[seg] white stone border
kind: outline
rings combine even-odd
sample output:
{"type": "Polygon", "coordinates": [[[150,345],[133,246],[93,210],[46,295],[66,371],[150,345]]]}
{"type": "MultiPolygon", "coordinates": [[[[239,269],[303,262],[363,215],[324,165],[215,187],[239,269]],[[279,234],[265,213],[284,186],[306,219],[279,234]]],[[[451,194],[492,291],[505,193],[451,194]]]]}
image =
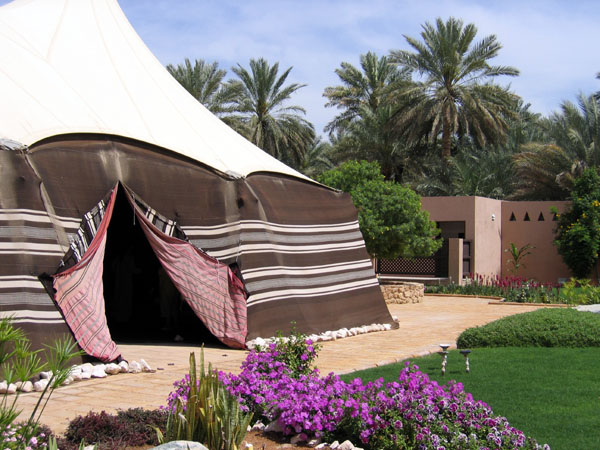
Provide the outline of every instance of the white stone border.
{"type": "MultiPolygon", "coordinates": [[[[315,342],[321,342],[330,341],[352,336],[374,332],[390,330],[394,328],[392,324],[387,323],[385,324],[374,324],[362,326],[361,327],[343,328],[333,331],[327,331],[318,335],[316,334],[307,335],[305,339],[309,339],[315,342]]],[[[263,338],[259,337],[246,342],[247,349],[252,350],[258,346],[263,347],[280,339],[277,337],[263,338]]],[[[287,343],[288,337],[282,337],[283,341],[287,343]]],[[[397,324],[397,318],[393,317],[394,320],[397,324]]]]}

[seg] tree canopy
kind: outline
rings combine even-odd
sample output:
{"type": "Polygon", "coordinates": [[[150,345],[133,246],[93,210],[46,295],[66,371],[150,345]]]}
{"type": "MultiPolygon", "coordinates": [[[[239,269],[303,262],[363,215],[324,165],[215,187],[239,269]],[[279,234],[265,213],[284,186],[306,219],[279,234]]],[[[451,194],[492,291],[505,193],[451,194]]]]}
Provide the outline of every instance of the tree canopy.
{"type": "Polygon", "coordinates": [[[576,278],[585,278],[589,276],[593,268],[597,266],[600,247],[600,177],[596,169],[588,168],[575,180],[570,200],[571,204],[570,209],[559,217],[555,244],[565,263],[576,278]]]}
{"type": "Polygon", "coordinates": [[[493,78],[501,75],[514,76],[519,74],[518,70],[509,66],[490,65],[488,61],[497,56],[501,46],[494,35],[485,36],[481,41],[474,42],[477,30],[474,24],[463,25],[463,21],[452,17],[445,22],[439,17],[434,25],[428,22],[423,26],[421,41],[405,35],[406,40],[413,50],[393,50],[390,57],[391,61],[412,71],[421,78],[413,81],[410,87],[399,92],[401,105],[398,116],[398,126],[405,130],[406,135],[414,139],[427,130],[429,141],[436,140],[441,132],[442,156],[447,159],[451,154],[451,141],[454,134],[470,135],[480,146],[503,141],[508,130],[507,118],[512,115],[517,98],[507,89],[490,82],[493,78]]]}
{"type": "Polygon", "coordinates": [[[337,168],[324,173],[318,178],[321,183],[341,190],[350,194],[357,209],[360,227],[369,254],[374,257],[387,258],[429,256],[442,246],[442,239],[435,239],[440,230],[429,219],[429,214],[421,209],[420,197],[413,190],[391,181],[386,181],[381,174],[379,165],[375,162],[351,161],[343,164],[337,168]]]}
{"type": "Polygon", "coordinates": [[[249,60],[249,70],[239,65],[231,70],[241,79],[242,91],[235,101],[238,110],[242,115],[245,127],[245,136],[253,143],[273,156],[294,167],[300,166],[305,154],[315,139],[314,127],[303,117],[305,110],[299,106],[286,104],[295,92],[306,85],[295,83],[285,84],[292,67],[279,74],[279,63],[270,64],[263,58],[249,60]]]}

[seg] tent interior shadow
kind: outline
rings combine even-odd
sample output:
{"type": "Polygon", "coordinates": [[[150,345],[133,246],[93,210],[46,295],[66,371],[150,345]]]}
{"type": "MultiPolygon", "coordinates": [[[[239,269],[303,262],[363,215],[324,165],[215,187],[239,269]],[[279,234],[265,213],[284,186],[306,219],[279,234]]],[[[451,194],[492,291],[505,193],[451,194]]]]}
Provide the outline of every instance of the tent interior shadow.
{"type": "Polygon", "coordinates": [[[103,273],[104,294],[107,322],[112,337],[115,342],[142,344],[171,343],[221,345],[217,338],[213,336],[182,298],[164,270],[146,238],[121,187],[119,187],[113,214],[108,228],[103,273]]]}

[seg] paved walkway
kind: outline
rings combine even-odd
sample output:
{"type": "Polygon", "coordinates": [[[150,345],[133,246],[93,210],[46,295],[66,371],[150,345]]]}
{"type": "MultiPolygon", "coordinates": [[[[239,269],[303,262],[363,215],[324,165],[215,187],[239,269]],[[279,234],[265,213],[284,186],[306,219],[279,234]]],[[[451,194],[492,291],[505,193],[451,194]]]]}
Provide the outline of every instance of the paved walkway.
{"type": "MultiPolygon", "coordinates": [[[[317,364],[322,373],[345,373],[439,351],[439,343],[455,344],[458,336],[466,328],[484,324],[502,317],[539,308],[533,305],[490,305],[487,299],[427,296],[422,304],[388,305],[392,315],[399,318],[400,328],[396,330],[371,333],[323,343],[317,364]]],[[[130,361],[144,359],[153,367],[157,369],[156,373],[125,374],[78,382],[55,391],[43,414],[42,421],[58,432],[64,432],[69,421],[78,415],[84,415],[91,410],[112,412],[133,407],[156,408],[163,405],[174,381],[182,378],[188,369],[189,354],[194,350],[199,357],[199,348],[176,344],[163,346],[120,345],[124,358],[130,361]]],[[[247,352],[223,348],[205,348],[205,360],[217,368],[226,371],[237,371],[247,352]]],[[[38,398],[38,393],[21,394],[18,405],[23,408],[22,419],[31,411],[38,398]]]]}

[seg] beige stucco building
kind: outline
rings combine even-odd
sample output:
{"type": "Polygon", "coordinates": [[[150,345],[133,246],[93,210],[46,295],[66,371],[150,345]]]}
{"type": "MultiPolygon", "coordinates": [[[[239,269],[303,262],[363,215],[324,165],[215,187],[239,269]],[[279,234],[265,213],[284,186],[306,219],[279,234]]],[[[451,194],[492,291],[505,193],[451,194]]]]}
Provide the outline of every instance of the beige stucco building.
{"type": "Polygon", "coordinates": [[[507,250],[513,242],[518,248],[528,244],[535,247],[524,260],[524,266],[519,269],[518,276],[545,282],[557,282],[570,276],[569,268],[564,264],[553,243],[556,224],[555,217],[549,208],[556,207],[560,213],[568,207],[569,201],[505,201],[473,196],[465,197],[422,197],[422,209],[428,211],[431,219],[437,222],[442,230],[442,236],[447,239],[454,238],[463,238],[465,242],[464,251],[464,272],[501,277],[512,275],[511,266],[507,261],[511,258],[507,250]]]}

